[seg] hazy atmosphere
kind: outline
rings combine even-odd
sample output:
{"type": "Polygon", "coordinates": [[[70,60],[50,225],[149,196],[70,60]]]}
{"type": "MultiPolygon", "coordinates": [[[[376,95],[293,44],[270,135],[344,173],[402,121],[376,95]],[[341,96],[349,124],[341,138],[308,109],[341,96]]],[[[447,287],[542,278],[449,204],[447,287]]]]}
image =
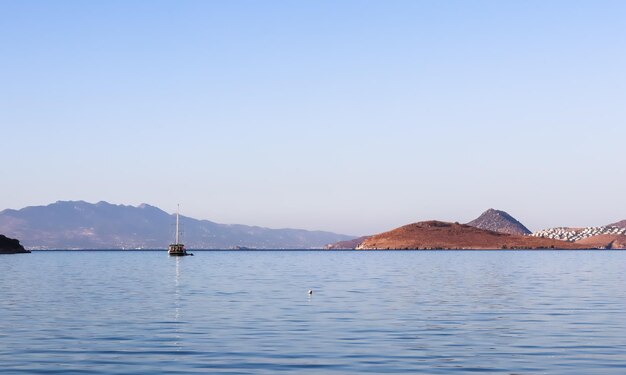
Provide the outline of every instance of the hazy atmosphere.
{"type": "Polygon", "coordinates": [[[327,230],[352,235],[372,234],[414,221],[432,219],[467,222],[491,207],[506,210],[533,230],[560,225],[581,226],[602,225],[626,218],[623,148],[626,130],[626,1],[447,1],[310,1],[306,2],[214,1],[17,1],[0,3],[0,120],[3,136],[3,182],[0,188],[0,209],[49,204],[60,199],[135,205],[145,202],[173,212],[179,202],[186,216],[226,223],[327,230]]]}

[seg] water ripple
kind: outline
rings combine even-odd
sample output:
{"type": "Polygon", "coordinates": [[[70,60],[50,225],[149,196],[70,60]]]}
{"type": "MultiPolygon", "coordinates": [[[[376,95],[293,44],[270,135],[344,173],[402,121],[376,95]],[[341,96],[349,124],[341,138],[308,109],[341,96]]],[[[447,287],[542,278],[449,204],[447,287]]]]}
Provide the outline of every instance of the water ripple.
{"type": "Polygon", "coordinates": [[[624,374],[626,364],[626,320],[622,319],[626,306],[626,252],[466,252],[195,252],[193,259],[173,259],[156,252],[35,252],[26,257],[5,257],[0,265],[3,296],[0,300],[0,359],[3,373],[28,374],[88,374],[207,373],[240,374],[313,373],[325,374],[370,373],[444,373],[559,374],[563,373],[624,374]]]}

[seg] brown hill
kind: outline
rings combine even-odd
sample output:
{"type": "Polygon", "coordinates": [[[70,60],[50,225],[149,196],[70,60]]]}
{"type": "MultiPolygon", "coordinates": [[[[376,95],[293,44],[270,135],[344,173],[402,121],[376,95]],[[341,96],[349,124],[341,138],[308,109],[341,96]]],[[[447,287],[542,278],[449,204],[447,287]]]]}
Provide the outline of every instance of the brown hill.
{"type": "Polygon", "coordinates": [[[489,209],[483,213],[477,218],[467,223],[467,225],[482,229],[494,231],[502,233],[527,235],[533,233],[521,223],[510,215],[507,212],[493,209],[489,209]]]}
{"type": "Polygon", "coordinates": [[[590,248],[615,249],[626,249],[626,235],[618,235],[604,234],[590,237],[577,241],[575,243],[586,246],[590,248]]]}
{"type": "Polygon", "coordinates": [[[622,228],[626,228],[626,220],[624,220],[608,225],[610,226],[614,226],[622,228]]]}
{"type": "Polygon", "coordinates": [[[387,232],[375,235],[365,240],[357,249],[553,249],[579,249],[588,248],[588,246],[569,242],[519,235],[508,234],[476,228],[469,225],[436,221],[427,221],[407,225],[387,232]]]}

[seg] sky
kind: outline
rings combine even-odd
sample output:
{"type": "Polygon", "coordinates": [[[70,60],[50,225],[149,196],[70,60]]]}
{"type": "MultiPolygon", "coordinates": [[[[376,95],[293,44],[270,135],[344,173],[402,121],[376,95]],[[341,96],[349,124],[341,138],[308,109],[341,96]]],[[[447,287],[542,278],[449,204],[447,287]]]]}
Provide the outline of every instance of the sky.
{"type": "Polygon", "coordinates": [[[415,0],[217,1],[57,1],[5,0],[0,2],[0,121],[3,181],[0,185],[0,209],[49,204],[61,199],[136,205],[146,202],[173,213],[178,202],[184,215],[224,223],[325,230],[354,235],[373,234],[421,220],[471,221],[487,208],[504,209],[534,231],[555,226],[596,226],[626,219],[624,146],[626,131],[626,1],[419,1],[415,0]]]}

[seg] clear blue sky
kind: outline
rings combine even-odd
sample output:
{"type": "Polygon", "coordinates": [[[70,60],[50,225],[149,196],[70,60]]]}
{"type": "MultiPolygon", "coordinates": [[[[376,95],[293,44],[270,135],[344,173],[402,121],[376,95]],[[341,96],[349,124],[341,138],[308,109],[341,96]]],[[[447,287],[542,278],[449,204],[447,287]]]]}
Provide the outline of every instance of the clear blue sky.
{"type": "Polygon", "coordinates": [[[46,204],[59,200],[107,201],[119,204],[150,203],[172,212],[180,202],[184,215],[226,223],[328,230],[356,235],[370,234],[424,219],[468,222],[489,207],[504,209],[534,230],[559,225],[600,225],[626,218],[626,176],[624,160],[626,139],[626,1],[131,1],[5,1],[0,2],[0,115],[3,181],[0,187],[0,209],[46,204]]]}

